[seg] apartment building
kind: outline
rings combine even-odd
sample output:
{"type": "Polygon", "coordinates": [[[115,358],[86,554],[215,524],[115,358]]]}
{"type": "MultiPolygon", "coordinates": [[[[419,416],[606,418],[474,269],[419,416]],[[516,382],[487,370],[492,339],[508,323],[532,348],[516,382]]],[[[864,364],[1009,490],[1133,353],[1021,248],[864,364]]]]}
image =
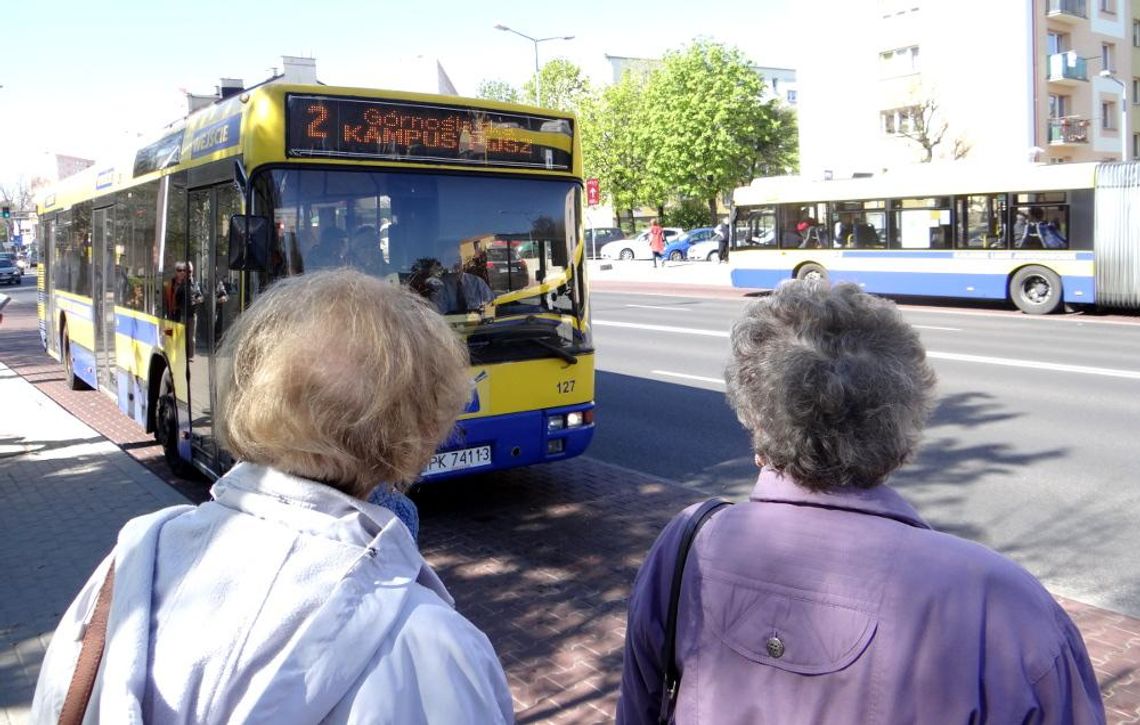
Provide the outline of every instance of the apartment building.
{"type": "Polygon", "coordinates": [[[801,171],[813,177],[874,173],[927,160],[965,159],[1001,163],[1034,161],[1052,163],[1140,158],[1140,0],[819,0],[804,23],[826,15],[829,22],[812,26],[798,64],[801,171]]]}

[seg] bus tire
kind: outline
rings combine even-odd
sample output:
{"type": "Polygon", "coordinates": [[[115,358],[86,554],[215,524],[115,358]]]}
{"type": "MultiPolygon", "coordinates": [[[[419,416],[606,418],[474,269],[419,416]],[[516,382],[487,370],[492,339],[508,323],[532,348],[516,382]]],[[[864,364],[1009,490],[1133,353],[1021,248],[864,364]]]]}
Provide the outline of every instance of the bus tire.
{"type": "Polygon", "coordinates": [[[155,427],[155,439],[162,446],[164,458],[174,475],[183,478],[189,477],[193,472],[192,466],[180,456],[178,449],[179,424],[177,403],[172,375],[169,368],[164,368],[156,402],[155,427]]]}
{"type": "Polygon", "coordinates": [[[801,280],[810,280],[827,281],[828,277],[826,269],[818,264],[809,262],[804,264],[796,270],[796,279],[801,280]]]}
{"type": "Polygon", "coordinates": [[[635,256],[633,250],[628,248],[625,248],[620,251],[619,256],[620,260],[633,260],[635,256]]]}
{"type": "Polygon", "coordinates": [[[1020,269],[1012,276],[1009,286],[1010,298],[1018,309],[1027,314],[1051,314],[1061,307],[1063,302],[1063,292],[1061,279],[1056,273],[1045,267],[1032,265],[1020,269]]]}
{"type": "Polygon", "coordinates": [[[76,375],[70,349],[70,339],[65,325],[61,334],[61,343],[60,348],[64,366],[66,383],[68,388],[76,391],[89,389],[90,387],[86,382],[76,375]]]}

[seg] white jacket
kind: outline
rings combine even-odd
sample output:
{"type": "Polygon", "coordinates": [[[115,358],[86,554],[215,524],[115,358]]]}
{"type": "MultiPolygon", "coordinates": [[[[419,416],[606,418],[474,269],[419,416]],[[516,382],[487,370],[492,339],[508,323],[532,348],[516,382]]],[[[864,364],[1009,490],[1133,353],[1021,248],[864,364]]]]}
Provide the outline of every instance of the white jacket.
{"type": "Polygon", "coordinates": [[[503,671],[489,640],[453,608],[453,600],[419,553],[406,527],[389,510],[357,500],[329,487],[252,464],[239,464],[213,486],[214,500],[198,507],[173,507],[127,522],[111,555],[98,568],[62,618],[46,654],[33,701],[32,722],[56,724],[79,653],[82,635],[112,556],[115,561],[115,580],[104,657],[84,723],[511,723],[512,702],[503,671]]]}

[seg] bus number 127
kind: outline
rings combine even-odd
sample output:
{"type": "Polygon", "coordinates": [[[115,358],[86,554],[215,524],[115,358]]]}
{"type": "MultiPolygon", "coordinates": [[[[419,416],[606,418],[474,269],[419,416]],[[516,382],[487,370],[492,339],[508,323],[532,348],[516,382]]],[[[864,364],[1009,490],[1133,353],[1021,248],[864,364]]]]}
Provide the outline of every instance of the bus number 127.
{"type": "Polygon", "coordinates": [[[566,381],[560,381],[555,384],[559,394],[567,394],[573,392],[575,385],[575,380],[571,379],[566,381]]]}

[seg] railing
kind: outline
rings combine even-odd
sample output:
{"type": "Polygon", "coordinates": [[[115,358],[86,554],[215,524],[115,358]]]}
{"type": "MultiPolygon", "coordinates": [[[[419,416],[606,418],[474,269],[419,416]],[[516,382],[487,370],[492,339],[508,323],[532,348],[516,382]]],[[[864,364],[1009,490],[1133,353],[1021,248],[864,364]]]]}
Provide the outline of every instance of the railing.
{"type": "Polygon", "coordinates": [[[1071,116],[1067,117],[1049,119],[1049,144],[1081,144],[1088,143],[1088,131],[1089,121],[1081,117],[1071,116]]]}
{"type": "Polygon", "coordinates": [[[1047,55],[1047,77],[1049,81],[1066,80],[1088,81],[1086,60],[1078,55],[1073,51],[1047,55]]]}
{"type": "Polygon", "coordinates": [[[1087,13],[1086,0],[1047,0],[1046,15],[1053,15],[1062,14],[1082,18],[1087,18],[1087,13]]]}

